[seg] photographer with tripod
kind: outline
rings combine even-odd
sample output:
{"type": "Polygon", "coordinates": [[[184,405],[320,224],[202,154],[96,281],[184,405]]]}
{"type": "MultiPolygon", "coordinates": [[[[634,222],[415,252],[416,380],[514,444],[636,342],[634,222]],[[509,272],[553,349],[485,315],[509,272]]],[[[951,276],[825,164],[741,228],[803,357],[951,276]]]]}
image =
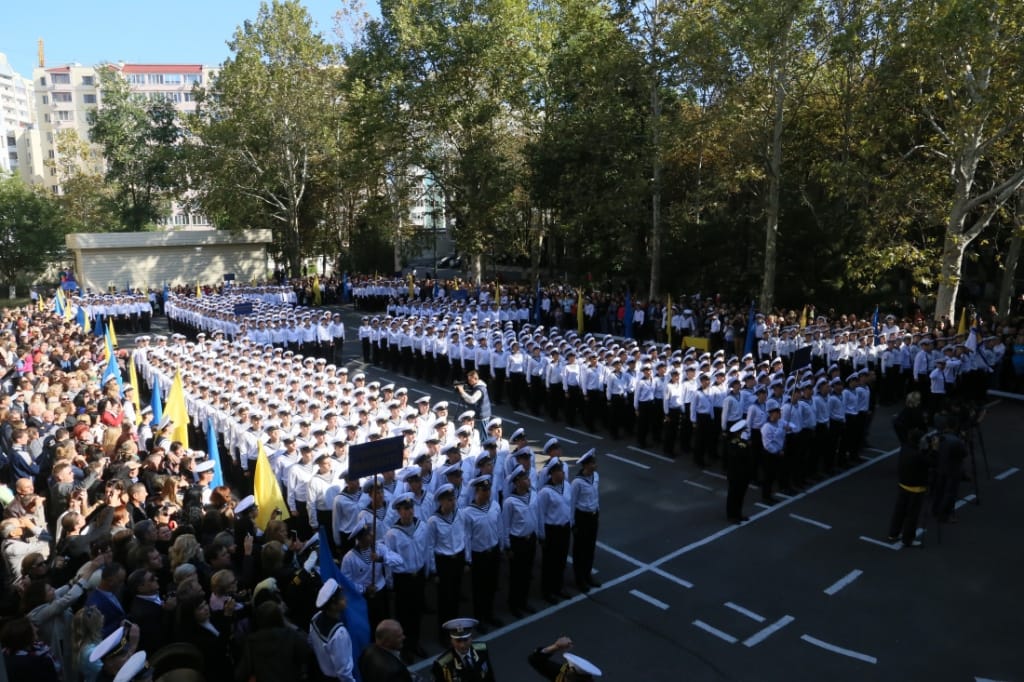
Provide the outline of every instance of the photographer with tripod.
{"type": "Polygon", "coordinates": [[[935,445],[936,458],[935,481],[932,514],[941,523],[955,523],[955,504],[958,497],[959,484],[963,474],[964,462],[969,454],[967,446],[960,432],[960,420],[957,415],[946,413],[935,415],[935,426],[941,430],[935,445]]]}
{"type": "Polygon", "coordinates": [[[475,410],[479,419],[485,424],[491,420],[491,405],[486,384],[480,379],[477,370],[469,370],[466,375],[466,383],[455,383],[454,388],[466,405],[475,410]]]}

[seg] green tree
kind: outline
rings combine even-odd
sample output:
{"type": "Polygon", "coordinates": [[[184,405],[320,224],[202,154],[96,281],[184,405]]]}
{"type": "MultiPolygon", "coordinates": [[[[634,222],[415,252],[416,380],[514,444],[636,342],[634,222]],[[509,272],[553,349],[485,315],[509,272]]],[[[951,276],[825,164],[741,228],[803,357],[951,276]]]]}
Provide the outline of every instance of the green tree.
{"type": "Polygon", "coordinates": [[[99,107],[88,112],[90,139],[101,148],[106,162],[106,180],[113,188],[114,200],[123,230],[138,231],[167,215],[169,196],[178,185],[180,166],[178,162],[180,133],[173,104],[160,98],[146,103],[136,94],[132,93],[126,80],[112,67],[102,67],[100,71],[102,99],[99,107]]]}
{"type": "Polygon", "coordinates": [[[94,171],[98,153],[87,141],[82,140],[75,129],[69,128],[57,132],[55,142],[56,152],[54,161],[47,161],[47,165],[57,169],[62,192],[54,198],[65,232],[111,232],[121,229],[114,187],[104,179],[103,175],[94,171]]]}
{"type": "Polygon", "coordinates": [[[300,274],[302,257],[318,226],[321,208],[312,204],[316,182],[326,182],[325,173],[336,151],[336,139],[331,130],[338,101],[339,70],[334,49],[316,30],[307,10],[297,0],[276,1],[261,4],[256,19],[242,23],[228,44],[234,55],[225,62],[208,91],[200,93],[198,114],[189,122],[195,137],[189,151],[189,170],[200,205],[207,214],[232,228],[273,227],[276,247],[294,276],[300,274]]]}
{"type": "Polygon", "coordinates": [[[52,199],[41,190],[34,190],[15,177],[0,177],[0,279],[11,285],[22,279],[33,276],[40,272],[63,251],[64,246],[58,211],[52,199]]]}

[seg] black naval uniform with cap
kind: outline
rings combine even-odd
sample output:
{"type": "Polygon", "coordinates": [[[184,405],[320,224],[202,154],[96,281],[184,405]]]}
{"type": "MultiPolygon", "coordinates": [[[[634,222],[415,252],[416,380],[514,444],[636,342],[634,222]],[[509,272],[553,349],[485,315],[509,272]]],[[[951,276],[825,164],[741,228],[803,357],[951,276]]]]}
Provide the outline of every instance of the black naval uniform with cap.
{"type": "Polygon", "coordinates": [[[495,677],[486,644],[471,642],[472,628],[476,627],[477,621],[470,618],[457,618],[445,623],[444,628],[450,634],[451,646],[435,659],[432,668],[432,679],[436,682],[495,682],[495,677]]]}
{"type": "Polygon", "coordinates": [[[724,448],[725,462],[728,484],[728,490],[726,504],[726,516],[729,521],[737,523],[747,520],[742,513],[744,498],[749,484],[753,477],[755,468],[754,451],[750,444],[750,432],[747,428],[747,422],[744,418],[733,424],[730,428],[724,448]]]}

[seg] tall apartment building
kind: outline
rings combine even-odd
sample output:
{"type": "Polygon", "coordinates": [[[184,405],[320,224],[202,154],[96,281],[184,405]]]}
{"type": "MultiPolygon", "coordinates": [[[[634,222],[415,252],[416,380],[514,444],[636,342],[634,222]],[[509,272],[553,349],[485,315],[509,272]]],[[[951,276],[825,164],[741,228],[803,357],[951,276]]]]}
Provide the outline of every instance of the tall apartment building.
{"type": "MultiPolygon", "coordinates": [[[[81,141],[89,141],[88,111],[102,105],[102,93],[98,69],[109,68],[117,70],[127,81],[131,90],[139,99],[147,101],[164,100],[171,102],[180,114],[194,112],[193,86],[206,84],[213,71],[199,64],[130,64],[120,63],[88,67],[76,64],[35,68],[33,75],[36,111],[38,115],[42,153],[48,161],[45,182],[54,193],[60,193],[59,151],[58,146],[62,132],[73,130],[81,141]]],[[[212,229],[211,221],[197,212],[190,212],[183,201],[174,201],[170,215],[162,222],[167,229],[212,229]]],[[[100,150],[92,146],[89,163],[89,171],[101,173],[105,170],[100,150]]]]}
{"type": "Polygon", "coordinates": [[[38,183],[42,180],[43,172],[39,131],[35,123],[32,81],[19,75],[10,65],[5,54],[0,53],[0,139],[4,148],[0,157],[0,173],[20,175],[25,182],[38,183]]]}

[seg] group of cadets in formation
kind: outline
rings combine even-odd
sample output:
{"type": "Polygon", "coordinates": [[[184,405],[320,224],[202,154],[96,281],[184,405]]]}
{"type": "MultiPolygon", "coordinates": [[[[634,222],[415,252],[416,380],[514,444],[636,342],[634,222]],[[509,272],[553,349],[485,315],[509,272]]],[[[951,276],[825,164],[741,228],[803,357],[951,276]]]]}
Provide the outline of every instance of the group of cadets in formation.
{"type": "MultiPolygon", "coordinates": [[[[591,574],[598,531],[599,477],[595,452],[584,453],[571,464],[562,457],[561,443],[551,438],[536,453],[522,428],[506,436],[500,417],[480,423],[472,410],[450,419],[448,403],[425,396],[411,401],[407,389],[373,381],[319,357],[299,355],[283,347],[257,344],[247,335],[230,342],[222,331],[196,332],[206,325],[193,305],[170,298],[168,311],[191,310],[189,319],[177,312],[176,327],[194,334],[194,342],[180,332],[167,337],[141,337],[133,356],[143,378],[164,392],[180,370],[190,413],[196,426],[214,425],[237,466],[236,479],[242,489],[249,485],[261,443],[281,487],[296,535],[307,539],[324,526],[342,571],[367,597],[371,627],[394,615],[405,631],[404,659],[424,656],[420,624],[427,609],[428,578],[435,578],[438,634],[448,641],[440,626],[459,616],[463,577],[468,571],[473,615],[483,631],[502,624],[494,608],[502,565],[508,562],[507,611],[515,618],[535,611],[530,602],[536,554],[540,553],[540,597],[552,604],[569,596],[563,581],[571,548],[576,589],[587,592],[597,584],[591,574]],[[401,435],[405,467],[363,480],[348,475],[348,449],[356,444],[401,435]]],[[[200,301],[208,314],[235,305],[235,298],[208,296],[200,301]]],[[[285,314],[262,302],[260,315],[285,314]]]]}
{"type": "MultiPolygon", "coordinates": [[[[411,400],[406,389],[377,383],[335,365],[344,339],[344,327],[327,348],[322,340],[274,331],[341,324],[333,314],[281,305],[264,286],[262,293],[241,291],[199,299],[171,297],[166,306],[175,328],[199,334],[194,345],[178,333],[139,362],[150,382],[167,384],[182,361],[191,412],[203,425],[210,416],[242,471],[251,473],[260,440],[284,491],[296,531],[304,537],[326,524],[343,572],[366,593],[373,624],[388,616],[394,593],[394,614],[406,631],[405,657],[422,656],[420,632],[428,576],[436,576],[438,626],[458,616],[463,571],[470,566],[473,613],[485,629],[500,624],[493,606],[502,556],[509,560],[508,610],[516,618],[533,610],[528,600],[536,549],[541,546],[540,595],[552,604],[567,596],[562,581],[571,545],[577,589],[589,590],[599,508],[596,460],[592,451],[579,458],[577,476],[571,477],[556,439],[546,442],[538,459],[520,428],[506,440],[500,418],[486,421],[481,434],[472,411],[451,422],[446,401],[411,400]],[[406,467],[374,481],[349,480],[346,469],[348,447],[387,436],[403,436],[406,467]],[[234,313],[238,302],[253,303],[254,311],[244,316],[234,313]]],[[[546,328],[507,313],[485,294],[480,301],[399,301],[394,290],[374,293],[376,303],[386,302],[392,314],[364,316],[357,332],[363,361],[444,387],[475,370],[489,387],[491,400],[595,432],[603,427],[613,439],[631,433],[643,449],[657,443],[669,456],[687,452],[701,468],[726,454],[730,486],[727,518],[740,523],[746,481],[759,480],[764,501],[772,502],[776,484],[786,492],[850,465],[864,444],[876,401],[895,402],[916,389],[934,406],[953,394],[982,395],[1003,349],[997,338],[908,333],[890,315],[880,328],[832,329],[822,318],[808,328],[781,327],[757,316],[754,352],[731,356],[722,348],[710,352],[546,328]]]]}

